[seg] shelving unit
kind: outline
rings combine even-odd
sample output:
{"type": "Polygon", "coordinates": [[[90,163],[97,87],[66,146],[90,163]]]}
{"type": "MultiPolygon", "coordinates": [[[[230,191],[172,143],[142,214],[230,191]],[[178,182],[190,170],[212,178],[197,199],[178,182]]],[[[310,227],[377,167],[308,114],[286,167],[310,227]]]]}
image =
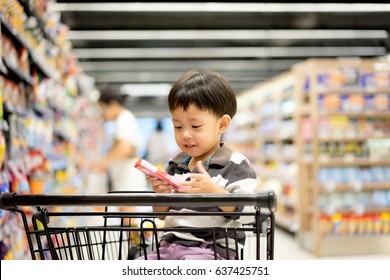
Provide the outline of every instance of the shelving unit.
{"type": "Polygon", "coordinates": [[[298,134],[303,135],[297,143],[300,156],[299,168],[300,196],[300,231],[299,237],[301,245],[317,255],[360,254],[390,252],[390,133],[390,72],[387,63],[376,60],[309,60],[293,67],[292,71],[297,77],[297,90],[302,99],[302,103],[310,109],[298,118],[299,127],[298,134]]]}
{"type": "MultiPolygon", "coordinates": [[[[9,0],[0,2],[1,51],[0,72],[0,191],[40,194],[45,193],[82,193],[88,171],[83,164],[86,159],[95,157],[104,150],[104,132],[95,103],[90,100],[90,91],[94,90],[83,82],[83,75],[78,71],[70,43],[65,39],[65,28],[59,23],[55,24],[49,11],[41,10],[40,6],[46,1],[26,1],[9,0]],[[45,23],[41,18],[45,13],[45,23]],[[36,26],[30,23],[37,22],[36,26]],[[52,21],[49,25],[46,21],[52,21]]],[[[19,216],[7,211],[0,211],[0,233],[1,259],[18,259],[29,258],[28,246],[25,242],[24,229],[19,216]]]]}
{"type": "Polygon", "coordinates": [[[275,191],[278,197],[278,208],[276,214],[276,225],[294,233],[299,229],[298,208],[296,144],[297,136],[295,132],[296,105],[294,87],[294,76],[290,73],[285,73],[273,79],[243,93],[238,97],[239,111],[233,120],[232,127],[226,135],[227,140],[229,145],[240,151],[250,160],[261,180],[260,190],[271,189],[275,191]]]}
{"type": "Polygon", "coordinates": [[[262,181],[258,189],[273,189],[278,197],[277,225],[297,234],[300,244],[318,256],[344,254],[360,254],[390,252],[390,68],[388,63],[380,60],[340,59],[311,59],[293,66],[290,71],[241,94],[238,98],[239,106],[236,120],[233,119],[232,132],[227,135],[228,143],[241,143],[235,149],[252,147],[247,152],[262,181]],[[282,111],[283,105],[290,109],[288,114],[282,111]],[[284,147],[290,153],[287,159],[284,155],[284,147]],[[289,169],[287,163],[292,163],[293,168],[289,169]]]}

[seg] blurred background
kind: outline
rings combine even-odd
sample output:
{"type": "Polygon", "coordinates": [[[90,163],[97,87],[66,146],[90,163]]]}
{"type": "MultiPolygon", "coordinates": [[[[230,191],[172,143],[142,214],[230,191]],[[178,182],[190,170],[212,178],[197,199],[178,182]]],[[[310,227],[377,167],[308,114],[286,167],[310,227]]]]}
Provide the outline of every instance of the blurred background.
{"type": "MultiPolygon", "coordinates": [[[[97,103],[99,92],[111,88],[128,96],[126,106],[135,116],[140,128],[138,156],[143,157],[146,152],[146,144],[158,121],[162,121],[163,131],[167,138],[170,157],[178,152],[174,139],[166,98],[172,85],[184,72],[192,69],[219,71],[231,82],[238,99],[238,112],[223,139],[228,145],[247,156],[255,168],[260,179],[258,191],[274,190],[278,195],[276,252],[275,259],[318,259],[322,258],[377,259],[390,259],[390,62],[389,53],[390,5],[388,1],[350,2],[329,1],[325,3],[270,1],[172,3],[168,2],[5,0],[1,2],[1,47],[0,82],[2,109],[0,113],[0,191],[12,191],[24,193],[99,193],[107,191],[107,177],[103,174],[91,173],[86,166],[87,160],[98,158],[112,147],[114,122],[103,122],[97,103]]],[[[3,210],[0,216],[0,242],[3,249],[1,259],[28,259],[27,247],[18,221],[3,210]]]]}

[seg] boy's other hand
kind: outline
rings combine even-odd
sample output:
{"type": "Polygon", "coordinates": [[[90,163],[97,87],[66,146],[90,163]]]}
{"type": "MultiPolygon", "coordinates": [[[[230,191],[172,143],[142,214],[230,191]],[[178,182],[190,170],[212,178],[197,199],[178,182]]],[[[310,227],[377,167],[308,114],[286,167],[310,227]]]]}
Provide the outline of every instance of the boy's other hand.
{"type": "Polygon", "coordinates": [[[225,189],[212,182],[211,178],[207,171],[205,169],[201,161],[198,161],[196,164],[197,170],[198,168],[199,173],[194,173],[190,174],[191,181],[186,181],[182,183],[181,184],[181,185],[191,187],[189,188],[182,188],[180,189],[180,193],[229,193],[225,189]]]}

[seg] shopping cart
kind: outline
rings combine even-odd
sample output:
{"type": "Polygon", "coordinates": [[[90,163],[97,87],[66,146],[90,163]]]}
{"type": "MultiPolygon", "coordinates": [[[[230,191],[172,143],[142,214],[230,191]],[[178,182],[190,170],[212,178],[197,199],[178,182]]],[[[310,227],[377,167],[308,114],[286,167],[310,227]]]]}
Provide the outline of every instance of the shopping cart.
{"type": "Polygon", "coordinates": [[[31,195],[12,193],[0,193],[0,208],[19,213],[22,218],[32,259],[85,260],[133,259],[138,256],[144,256],[147,260],[147,254],[152,250],[158,249],[159,239],[165,232],[211,232],[213,237],[210,242],[214,248],[218,247],[217,241],[225,239],[227,245],[230,239],[236,240],[232,251],[230,245],[225,247],[227,259],[274,259],[274,212],[276,208],[276,198],[274,192],[266,192],[254,194],[230,194],[226,195],[216,194],[158,194],[152,193],[84,195],[31,195]],[[149,211],[139,212],[110,211],[108,206],[125,206],[159,206],[163,205],[180,206],[210,206],[215,205],[238,206],[253,206],[253,211],[247,212],[196,212],[196,215],[209,216],[228,216],[232,215],[251,216],[251,222],[238,228],[221,228],[210,226],[191,228],[168,228],[160,225],[156,217],[163,215],[191,216],[195,213],[158,213],[149,211]],[[237,239],[243,232],[246,236],[246,242],[244,248],[238,244],[237,239]],[[100,211],[79,211],[85,208],[91,209],[92,206],[106,206],[100,211]],[[26,214],[24,210],[26,208],[36,207],[37,211],[32,214],[26,214]],[[69,218],[75,219],[76,223],[69,225],[69,218]],[[56,211],[62,206],[66,211],[56,211]]]}

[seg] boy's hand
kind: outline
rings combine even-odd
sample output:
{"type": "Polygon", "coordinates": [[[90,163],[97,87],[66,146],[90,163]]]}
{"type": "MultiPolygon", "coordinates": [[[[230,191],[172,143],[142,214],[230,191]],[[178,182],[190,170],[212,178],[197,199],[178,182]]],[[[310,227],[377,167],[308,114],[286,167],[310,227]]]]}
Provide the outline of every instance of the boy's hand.
{"type": "Polygon", "coordinates": [[[153,189],[156,193],[172,193],[172,190],[170,185],[166,182],[162,180],[160,180],[152,176],[146,176],[147,179],[150,183],[153,189]]]}
{"type": "Polygon", "coordinates": [[[181,183],[182,186],[187,186],[191,188],[182,188],[180,189],[180,193],[229,193],[228,191],[214,183],[212,181],[210,176],[205,169],[201,161],[198,161],[196,164],[199,173],[195,174],[197,173],[190,174],[191,181],[186,181],[181,183]]]}

